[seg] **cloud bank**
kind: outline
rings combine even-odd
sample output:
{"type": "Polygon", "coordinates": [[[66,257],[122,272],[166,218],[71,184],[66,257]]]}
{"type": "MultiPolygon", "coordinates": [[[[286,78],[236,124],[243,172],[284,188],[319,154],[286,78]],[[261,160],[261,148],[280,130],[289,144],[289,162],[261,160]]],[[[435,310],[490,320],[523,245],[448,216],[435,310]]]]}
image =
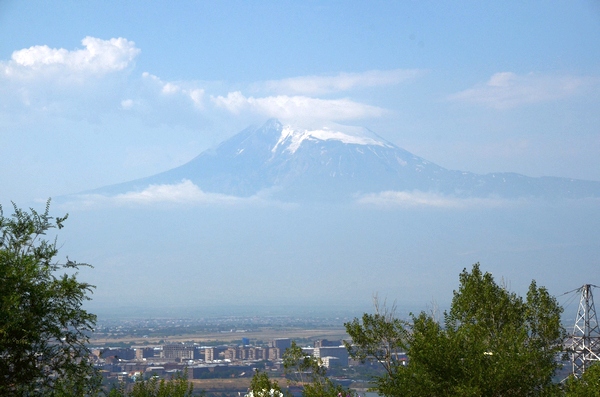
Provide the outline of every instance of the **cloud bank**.
{"type": "Polygon", "coordinates": [[[462,198],[418,191],[409,192],[403,191],[385,191],[378,193],[366,194],[359,197],[356,200],[358,204],[382,207],[423,208],[456,209],[491,208],[497,208],[517,205],[522,200],[512,200],[496,198],[462,198]]]}
{"type": "MultiPolygon", "coordinates": [[[[123,38],[102,39],[88,36],[81,41],[82,48],[70,50],[39,45],[15,51],[9,61],[0,61],[0,91],[5,91],[4,99],[10,107],[19,110],[15,103],[20,103],[28,108],[32,106],[45,114],[51,113],[77,117],[77,111],[87,115],[118,110],[150,115],[145,120],[173,119],[168,114],[178,114],[177,120],[186,120],[181,111],[194,110],[209,118],[224,117],[222,112],[239,117],[275,117],[285,121],[344,121],[380,117],[386,113],[385,109],[348,98],[324,98],[320,96],[359,88],[392,85],[415,78],[421,71],[398,69],[385,71],[374,70],[357,73],[340,73],[334,76],[302,76],[251,84],[245,89],[252,91],[258,86],[262,92],[249,96],[242,90],[228,91],[224,94],[211,94],[209,87],[218,89],[218,84],[187,81],[165,81],[147,71],[137,75],[129,73],[135,68],[135,60],[141,52],[134,42],[123,38]],[[88,109],[92,102],[96,105],[93,109],[88,109]]],[[[187,116],[193,125],[195,115],[191,111],[187,116]]]]}
{"type": "Polygon", "coordinates": [[[166,97],[181,97],[191,102],[194,107],[200,110],[204,110],[204,105],[205,89],[197,87],[197,85],[193,83],[179,82],[164,82],[159,77],[146,72],[142,74],[143,79],[149,84],[157,85],[159,88],[159,95],[166,97]]]}
{"type": "Polygon", "coordinates": [[[413,79],[423,73],[419,70],[415,69],[397,69],[387,71],[373,70],[360,73],[341,73],[335,76],[304,76],[278,80],[265,81],[264,86],[267,90],[289,94],[318,95],[350,90],[356,88],[395,85],[405,81],[413,79]]]}
{"type": "MultiPolygon", "coordinates": [[[[271,198],[268,189],[261,193],[250,197],[240,197],[223,194],[206,192],[189,180],[185,179],[179,183],[171,184],[151,185],[140,191],[133,191],[115,195],[91,194],[72,195],[63,207],[72,208],[89,209],[103,207],[152,207],[168,205],[183,206],[212,205],[227,206],[256,205],[296,206],[292,203],[284,203],[271,198]]],[[[526,199],[511,200],[491,197],[487,198],[462,198],[418,191],[382,191],[384,192],[366,194],[355,197],[355,201],[358,205],[382,208],[413,208],[453,210],[460,210],[478,208],[504,208],[517,206],[525,203],[526,199]]]]}
{"type": "Polygon", "coordinates": [[[385,110],[381,108],[360,103],[345,98],[341,99],[324,99],[301,96],[291,96],[283,95],[258,98],[244,96],[240,91],[231,92],[226,96],[211,97],[212,102],[218,107],[225,109],[236,115],[245,112],[257,113],[269,117],[275,117],[285,121],[300,119],[341,121],[373,117],[378,117],[384,114],[385,110]]]}
{"type": "Polygon", "coordinates": [[[522,76],[511,72],[501,72],[492,75],[486,83],[479,84],[474,87],[448,96],[450,101],[459,101],[477,104],[497,109],[508,109],[524,105],[557,100],[565,98],[575,94],[587,83],[586,79],[569,76],[546,75],[531,73],[522,76]]]}
{"type": "Polygon", "coordinates": [[[358,73],[343,72],[332,76],[302,76],[252,83],[243,88],[229,89],[226,82],[180,81],[166,81],[149,72],[134,73],[136,58],[142,53],[133,41],[123,38],[104,39],[87,36],[81,41],[82,47],[71,50],[40,45],[14,51],[10,60],[0,61],[0,103],[11,109],[10,116],[36,110],[41,117],[58,116],[77,120],[83,118],[99,120],[100,115],[121,111],[135,117],[142,117],[146,124],[174,123],[178,125],[186,123],[195,128],[201,117],[214,123],[233,114],[240,120],[275,117],[287,122],[347,121],[381,117],[390,111],[347,97],[335,97],[339,93],[367,87],[392,86],[415,78],[423,72],[412,69],[372,70],[358,73]]]}
{"type": "Polygon", "coordinates": [[[113,207],[134,206],[134,207],[145,206],[149,207],[166,204],[169,205],[238,205],[246,203],[256,203],[264,201],[257,196],[247,198],[243,198],[221,194],[204,192],[199,187],[189,180],[183,180],[179,183],[175,184],[151,185],[142,191],[129,192],[112,196],[97,194],[84,194],[72,196],[66,206],[82,208],[113,207]]]}

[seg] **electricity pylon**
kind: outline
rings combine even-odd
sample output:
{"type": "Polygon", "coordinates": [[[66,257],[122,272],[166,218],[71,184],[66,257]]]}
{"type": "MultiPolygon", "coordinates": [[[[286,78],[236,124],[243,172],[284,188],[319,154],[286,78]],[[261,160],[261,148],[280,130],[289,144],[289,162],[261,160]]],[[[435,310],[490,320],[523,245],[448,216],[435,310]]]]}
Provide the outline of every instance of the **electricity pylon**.
{"type": "Polygon", "coordinates": [[[586,284],[576,290],[581,292],[580,302],[571,340],[571,345],[570,350],[572,366],[572,372],[575,377],[580,378],[583,373],[594,361],[600,360],[600,331],[593,299],[592,288],[596,285],[586,284]]]}

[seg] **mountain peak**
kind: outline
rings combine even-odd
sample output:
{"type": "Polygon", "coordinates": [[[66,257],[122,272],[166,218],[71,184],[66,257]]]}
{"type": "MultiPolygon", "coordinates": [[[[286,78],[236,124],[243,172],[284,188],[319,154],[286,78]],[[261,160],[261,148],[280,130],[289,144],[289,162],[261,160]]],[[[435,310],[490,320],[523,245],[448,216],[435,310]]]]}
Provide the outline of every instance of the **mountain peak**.
{"type": "Polygon", "coordinates": [[[392,148],[394,145],[380,137],[368,129],[361,127],[335,125],[309,129],[288,125],[284,126],[280,124],[281,134],[277,142],[271,151],[275,153],[279,150],[288,152],[292,154],[296,152],[302,143],[306,141],[338,141],[346,144],[378,146],[392,148]]]}
{"type": "Polygon", "coordinates": [[[260,127],[249,127],[220,144],[216,149],[203,152],[187,163],[173,169],[146,178],[98,189],[93,192],[120,194],[131,191],[141,191],[152,185],[173,185],[186,179],[205,192],[247,197],[264,192],[273,197],[285,200],[350,200],[357,195],[415,191],[464,197],[567,197],[571,198],[600,197],[600,182],[576,181],[558,178],[531,178],[516,174],[503,173],[484,175],[448,170],[404,150],[365,128],[333,124],[314,126],[285,125],[272,118],[260,127]]]}
{"type": "Polygon", "coordinates": [[[272,118],[268,120],[267,121],[261,128],[262,129],[268,130],[273,129],[279,129],[282,127],[282,123],[277,119],[276,118],[272,118]]]}

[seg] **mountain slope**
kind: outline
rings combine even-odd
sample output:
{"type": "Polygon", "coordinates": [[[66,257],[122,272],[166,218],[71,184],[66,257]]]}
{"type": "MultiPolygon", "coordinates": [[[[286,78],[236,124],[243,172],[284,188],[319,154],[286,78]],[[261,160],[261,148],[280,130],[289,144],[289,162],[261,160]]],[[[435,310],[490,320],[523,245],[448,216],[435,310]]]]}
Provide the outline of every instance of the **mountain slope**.
{"type": "Polygon", "coordinates": [[[222,143],[215,149],[206,151],[182,166],[146,178],[94,190],[93,193],[114,194],[143,190],[150,185],[175,184],[188,179],[204,191],[244,197],[267,192],[272,197],[288,200],[347,200],[357,195],[387,191],[419,191],[464,197],[487,197],[494,196],[511,198],[524,197],[565,198],[600,197],[600,182],[549,177],[533,178],[513,173],[498,173],[483,175],[466,172],[448,170],[412,154],[385,140],[367,129],[354,127],[325,128],[313,130],[292,128],[272,119],[259,128],[249,127],[222,143]]]}

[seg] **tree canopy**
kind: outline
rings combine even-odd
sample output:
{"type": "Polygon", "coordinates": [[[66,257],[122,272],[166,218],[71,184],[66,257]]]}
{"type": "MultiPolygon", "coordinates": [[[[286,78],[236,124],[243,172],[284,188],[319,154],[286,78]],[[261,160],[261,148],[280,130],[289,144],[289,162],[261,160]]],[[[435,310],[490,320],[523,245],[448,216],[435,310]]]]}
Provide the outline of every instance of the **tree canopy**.
{"type": "Polygon", "coordinates": [[[193,397],[193,384],[188,381],[187,372],[182,373],[178,373],[169,380],[163,379],[158,379],[158,377],[152,376],[146,379],[142,376],[137,378],[130,391],[126,391],[126,383],[121,383],[118,388],[114,388],[109,392],[107,397],[193,397]]]}
{"type": "Polygon", "coordinates": [[[327,375],[327,370],[319,358],[304,353],[302,349],[293,341],[290,348],[286,349],[283,356],[284,372],[291,383],[302,386],[302,397],[327,397],[352,396],[351,392],[340,385],[333,382],[327,375]]]}
{"type": "Polygon", "coordinates": [[[82,304],[95,287],[77,279],[77,269],[82,265],[68,259],[62,264],[55,260],[58,250],[56,240],[48,241],[45,236],[53,228],[61,229],[67,216],[54,218],[49,215],[49,200],[43,213],[32,209],[25,211],[13,204],[14,212],[11,217],[5,217],[0,206],[0,396],[49,396],[72,395],[82,396],[94,394],[97,384],[97,377],[89,357],[87,333],[92,331],[97,317],[83,309],[82,304]]]}
{"type": "Polygon", "coordinates": [[[387,340],[397,338],[399,346],[405,346],[408,363],[390,361],[389,370],[376,380],[376,391],[387,396],[532,396],[546,395],[557,389],[551,378],[560,365],[556,358],[563,349],[564,331],[560,323],[561,307],[546,289],[532,282],[525,299],[497,284],[491,274],[481,272],[479,264],[474,264],[471,271],[463,270],[459,277],[459,287],[454,293],[450,310],[443,315],[443,322],[436,320],[433,315],[423,312],[417,315],[411,315],[411,323],[404,328],[395,319],[387,317],[365,318],[374,322],[355,320],[345,326],[354,343],[350,352],[353,357],[365,359],[365,354],[371,351],[378,336],[381,348],[385,349],[387,340]],[[363,337],[370,332],[375,334],[367,338],[363,337]]]}
{"type": "Polygon", "coordinates": [[[250,385],[250,389],[246,397],[280,397],[284,395],[280,386],[277,381],[269,379],[268,373],[258,370],[254,374],[250,385]]]}
{"type": "Polygon", "coordinates": [[[594,363],[584,372],[580,378],[576,378],[572,376],[567,380],[565,388],[567,397],[600,397],[600,363],[594,363]]]}
{"type": "Polygon", "coordinates": [[[352,343],[344,340],[344,344],[352,357],[363,362],[368,360],[379,362],[384,368],[388,376],[395,372],[395,366],[404,364],[399,359],[407,347],[407,322],[395,317],[395,307],[388,309],[384,304],[380,305],[376,296],[374,302],[375,310],[374,314],[365,313],[360,320],[356,318],[352,321],[345,324],[346,329],[348,333],[352,338],[352,343]]]}

